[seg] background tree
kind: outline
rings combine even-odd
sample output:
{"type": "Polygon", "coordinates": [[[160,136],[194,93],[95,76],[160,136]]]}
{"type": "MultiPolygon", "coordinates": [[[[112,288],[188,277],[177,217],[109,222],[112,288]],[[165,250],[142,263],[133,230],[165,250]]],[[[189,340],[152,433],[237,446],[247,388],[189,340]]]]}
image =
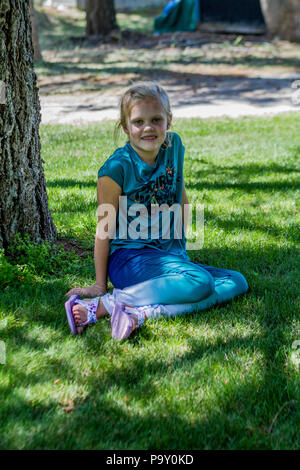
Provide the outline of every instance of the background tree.
{"type": "Polygon", "coordinates": [[[86,0],[76,0],[76,4],[78,9],[83,10],[87,9],[86,8],[86,0]]]}
{"type": "Polygon", "coordinates": [[[271,34],[290,41],[300,42],[300,0],[261,0],[261,6],[268,29],[271,34]]]}
{"type": "Polygon", "coordinates": [[[16,233],[29,234],[32,240],[37,241],[39,238],[49,240],[55,238],[56,232],[48,206],[48,201],[40,151],[39,127],[40,121],[40,107],[33,62],[33,52],[29,2],[22,0],[1,0],[0,5],[0,79],[6,84],[6,104],[0,104],[0,246],[7,247],[13,240],[16,233]]]}
{"type": "Polygon", "coordinates": [[[34,9],[33,2],[34,1],[30,0],[30,12],[32,31],[32,35],[34,54],[34,61],[37,61],[42,60],[42,56],[39,44],[38,33],[36,23],[35,13],[34,9]]]}
{"type": "Polygon", "coordinates": [[[101,35],[105,35],[118,28],[116,20],[116,16],[115,9],[114,0],[86,0],[86,36],[101,35]]]}

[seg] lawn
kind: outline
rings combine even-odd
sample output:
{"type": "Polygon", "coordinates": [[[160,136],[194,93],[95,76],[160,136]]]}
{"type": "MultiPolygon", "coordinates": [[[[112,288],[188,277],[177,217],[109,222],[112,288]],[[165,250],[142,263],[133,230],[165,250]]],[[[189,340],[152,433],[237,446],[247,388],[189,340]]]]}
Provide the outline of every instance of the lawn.
{"type": "Polygon", "coordinates": [[[112,140],[113,122],[81,128],[68,126],[41,127],[42,149],[50,206],[58,232],[59,244],[54,246],[38,246],[21,241],[8,258],[1,257],[0,337],[6,347],[6,363],[0,365],[0,449],[299,449],[300,400],[299,383],[299,366],[292,360],[293,342],[300,339],[299,322],[299,205],[299,113],[262,118],[177,120],[173,130],[179,132],[186,147],[185,170],[186,187],[190,200],[205,204],[205,236],[203,249],[189,253],[192,259],[242,272],[249,282],[249,292],[233,301],[210,310],[146,324],[124,343],[111,340],[109,318],[101,320],[81,337],[71,337],[64,311],[65,292],[72,286],[90,284],[94,279],[92,252],[96,221],[96,186],[97,170],[114,149],[112,140]]]}

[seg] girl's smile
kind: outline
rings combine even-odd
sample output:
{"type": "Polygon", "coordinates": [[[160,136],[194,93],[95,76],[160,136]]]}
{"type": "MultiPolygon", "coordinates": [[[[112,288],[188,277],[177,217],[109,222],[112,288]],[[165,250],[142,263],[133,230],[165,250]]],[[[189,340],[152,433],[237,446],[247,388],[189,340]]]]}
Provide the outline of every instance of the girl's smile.
{"type": "Polygon", "coordinates": [[[129,140],[132,147],[145,162],[149,164],[154,165],[157,154],[166,137],[166,131],[169,129],[171,122],[160,103],[155,99],[149,98],[151,99],[140,100],[136,102],[131,106],[129,114],[127,118],[127,127],[123,129],[129,136],[129,140]]]}

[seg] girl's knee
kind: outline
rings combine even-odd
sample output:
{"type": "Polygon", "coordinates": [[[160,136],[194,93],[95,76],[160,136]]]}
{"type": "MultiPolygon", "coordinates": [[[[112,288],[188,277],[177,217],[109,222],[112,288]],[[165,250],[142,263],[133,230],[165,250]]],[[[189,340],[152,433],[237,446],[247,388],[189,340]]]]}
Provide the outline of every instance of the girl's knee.
{"type": "Polygon", "coordinates": [[[207,276],[201,276],[201,279],[197,279],[187,276],[187,281],[189,293],[189,302],[197,302],[208,297],[212,295],[215,290],[215,283],[213,277],[209,275],[207,276]]]}
{"type": "Polygon", "coordinates": [[[207,289],[208,295],[206,296],[208,296],[212,295],[215,290],[215,282],[212,276],[209,276],[208,280],[207,278],[207,289]]]}
{"type": "Polygon", "coordinates": [[[236,286],[237,292],[238,290],[238,295],[241,294],[242,294],[248,291],[248,284],[245,278],[241,273],[236,271],[232,271],[232,276],[236,286]]]}

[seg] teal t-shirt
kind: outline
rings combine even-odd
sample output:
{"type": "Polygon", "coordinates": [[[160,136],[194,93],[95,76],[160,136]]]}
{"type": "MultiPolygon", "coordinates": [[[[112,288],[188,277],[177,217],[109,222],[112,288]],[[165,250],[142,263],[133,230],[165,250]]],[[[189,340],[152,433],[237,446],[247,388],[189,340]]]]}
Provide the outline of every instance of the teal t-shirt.
{"type": "Polygon", "coordinates": [[[185,251],[186,242],[181,215],[181,206],[183,183],[183,175],[184,147],[179,136],[175,133],[167,133],[168,148],[161,147],[153,166],[143,161],[131,146],[129,142],[122,148],[117,149],[107,160],[98,172],[98,178],[109,175],[122,189],[117,217],[115,238],[110,241],[110,254],[120,248],[135,248],[151,247],[179,254],[185,251]]]}

